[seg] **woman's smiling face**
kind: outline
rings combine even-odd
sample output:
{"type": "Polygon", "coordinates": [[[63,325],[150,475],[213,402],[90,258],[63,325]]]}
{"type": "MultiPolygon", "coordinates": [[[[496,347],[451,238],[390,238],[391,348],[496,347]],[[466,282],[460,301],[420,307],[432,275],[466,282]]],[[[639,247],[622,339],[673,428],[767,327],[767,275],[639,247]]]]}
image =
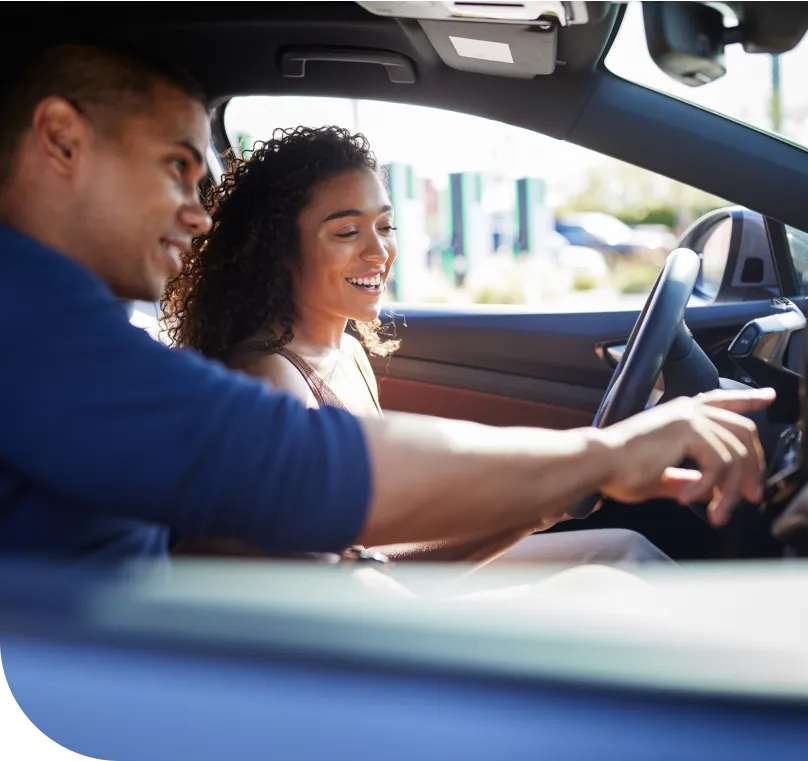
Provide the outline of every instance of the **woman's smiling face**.
{"type": "Polygon", "coordinates": [[[294,302],[298,311],[319,312],[332,318],[371,322],[378,316],[387,279],[397,254],[397,247],[392,208],[386,189],[377,174],[367,169],[342,173],[320,183],[313,189],[311,201],[299,216],[300,266],[294,274],[294,302]]]}

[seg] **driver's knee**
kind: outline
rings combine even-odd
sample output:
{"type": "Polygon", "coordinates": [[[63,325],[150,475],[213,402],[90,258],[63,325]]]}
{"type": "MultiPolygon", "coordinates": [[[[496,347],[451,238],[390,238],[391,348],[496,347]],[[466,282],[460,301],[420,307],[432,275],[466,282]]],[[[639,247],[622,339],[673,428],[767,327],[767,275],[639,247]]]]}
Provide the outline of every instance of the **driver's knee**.
{"type": "Polygon", "coordinates": [[[627,529],[600,529],[604,534],[608,532],[609,536],[603,539],[609,543],[609,551],[613,556],[613,561],[620,564],[663,563],[674,563],[672,559],[640,533],[627,529]]]}
{"type": "Polygon", "coordinates": [[[548,534],[538,533],[524,539],[490,564],[496,567],[510,563],[539,563],[569,566],[595,564],[615,566],[651,563],[674,563],[668,556],[642,535],[632,530],[605,528],[598,529],[570,531],[548,534]]]}
{"type": "Polygon", "coordinates": [[[535,583],[489,590],[482,592],[459,595],[445,601],[450,605],[473,606],[487,603],[506,606],[510,603],[517,604],[520,610],[528,609],[557,613],[567,611],[577,613],[585,611],[629,614],[643,618],[669,617],[669,613],[663,604],[659,591],[645,580],[628,571],[603,565],[584,565],[560,571],[535,583]]]}

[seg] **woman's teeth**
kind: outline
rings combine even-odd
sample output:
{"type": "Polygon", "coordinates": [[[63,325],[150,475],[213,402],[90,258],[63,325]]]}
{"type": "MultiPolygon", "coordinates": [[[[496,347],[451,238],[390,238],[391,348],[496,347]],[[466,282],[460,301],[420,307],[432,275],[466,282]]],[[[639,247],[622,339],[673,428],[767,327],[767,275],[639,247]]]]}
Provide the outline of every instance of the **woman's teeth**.
{"type": "Polygon", "coordinates": [[[354,285],[369,288],[374,288],[381,285],[381,275],[376,275],[372,277],[358,278],[347,278],[348,282],[354,285]]]}

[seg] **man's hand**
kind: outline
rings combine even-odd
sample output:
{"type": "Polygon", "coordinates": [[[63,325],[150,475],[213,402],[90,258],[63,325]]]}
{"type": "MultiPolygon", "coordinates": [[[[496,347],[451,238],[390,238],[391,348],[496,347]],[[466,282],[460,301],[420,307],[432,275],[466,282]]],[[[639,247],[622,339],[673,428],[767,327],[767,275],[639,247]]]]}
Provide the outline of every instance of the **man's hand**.
{"type": "Polygon", "coordinates": [[[741,497],[756,503],[762,496],[762,480],[765,469],[765,461],[755,425],[741,414],[766,407],[775,399],[773,389],[744,391],[714,391],[691,398],[680,398],[656,407],[600,431],[604,441],[614,452],[614,470],[600,490],[606,495],[623,502],[637,502],[656,497],[672,498],[683,504],[709,500],[708,515],[713,525],[724,525],[741,497]],[[699,470],[688,470],[676,467],[686,459],[694,462],[699,470]]]}

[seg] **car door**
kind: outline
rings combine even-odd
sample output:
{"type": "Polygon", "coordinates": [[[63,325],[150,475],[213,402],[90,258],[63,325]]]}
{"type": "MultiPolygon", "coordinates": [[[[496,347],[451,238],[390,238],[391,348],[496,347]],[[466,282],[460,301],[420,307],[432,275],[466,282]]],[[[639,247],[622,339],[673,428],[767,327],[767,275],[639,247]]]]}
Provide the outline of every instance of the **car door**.
{"type": "MultiPolygon", "coordinates": [[[[410,306],[396,318],[396,332],[403,342],[394,357],[371,359],[380,385],[380,398],[385,409],[475,421],[491,425],[509,426],[526,425],[562,429],[590,425],[610,379],[615,364],[602,347],[625,344],[639,313],[639,309],[546,314],[482,311],[470,309],[438,310],[424,306],[410,306]]],[[[769,300],[689,307],[686,319],[698,343],[729,376],[738,374],[726,358],[726,347],[748,321],[769,313],[769,300]]]]}
{"type": "MultiPolygon", "coordinates": [[[[310,96],[234,97],[218,115],[219,137],[243,155],[279,127],[335,123],[366,134],[380,161],[396,216],[398,254],[388,286],[389,302],[382,315],[385,333],[401,339],[400,350],[387,357],[371,357],[384,410],[434,415],[500,426],[534,426],[563,429],[590,425],[615,367],[614,352],[625,343],[670,249],[670,239],[682,239],[702,256],[704,265],[686,320],[696,339],[724,377],[742,381],[725,348],[749,320],[769,314],[771,298],[782,293],[765,218],[730,206],[725,200],[612,158],[540,134],[476,116],[396,103],[310,96]],[[557,221],[572,213],[595,230],[604,247],[577,246],[558,232],[557,221]],[[417,121],[429,141],[413,142],[409,125],[417,121]],[[732,215],[738,219],[731,236],[718,223],[732,215]],[[655,244],[648,228],[666,231],[655,244]],[[642,226],[644,236],[633,238],[633,226],[642,226]]],[[[558,531],[597,526],[634,527],[677,557],[707,557],[720,553],[724,540],[694,515],[668,503],[653,511],[614,505],[585,522],[566,522],[558,531]]],[[[788,295],[796,295],[793,275],[788,295]]]]}

